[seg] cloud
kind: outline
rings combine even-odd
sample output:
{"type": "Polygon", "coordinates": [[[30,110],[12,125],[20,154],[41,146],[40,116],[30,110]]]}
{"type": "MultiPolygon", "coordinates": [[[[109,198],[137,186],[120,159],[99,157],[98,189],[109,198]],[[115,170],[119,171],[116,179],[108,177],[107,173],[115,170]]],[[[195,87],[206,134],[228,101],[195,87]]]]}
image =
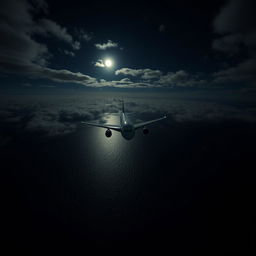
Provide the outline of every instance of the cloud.
{"type": "Polygon", "coordinates": [[[125,83],[132,83],[132,81],[128,78],[124,78],[120,80],[120,82],[125,83]]]}
{"type": "Polygon", "coordinates": [[[95,85],[95,86],[100,87],[108,87],[125,88],[149,88],[154,87],[154,85],[150,83],[142,82],[134,82],[132,81],[128,78],[124,78],[120,80],[107,81],[103,79],[100,79],[95,85]]]}
{"type": "Polygon", "coordinates": [[[55,22],[51,20],[47,19],[43,18],[45,19],[41,19],[35,29],[35,32],[46,35],[48,34],[52,36],[54,36],[63,41],[69,44],[73,47],[74,50],[79,50],[80,48],[80,44],[79,42],[74,40],[72,36],[68,33],[66,28],[61,26],[55,22]]]}
{"type": "MultiPolygon", "coordinates": [[[[0,106],[0,131],[4,138],[5,134],[11,137],[22,136],[25,134],[36,134],[40,136],[54,136],[67,134],[75,131],[77,126],[82,121],[88,121],[98,119],[103,122],[102,117],[105,112],[118,112],[119,103],[114,101],[112,105],[106,105],[106,100],[102,95],[97,95],[101,100],[97,101],[93,94],[91,95],[83,94],[82,97],[78,94],[70,97],[65,95],[45,96],[42,95],[26,96],[21,97],[17,96],[1,97],[0,106]]],[[[3,144],[1,140],[0,145],[3,144]]]]}
{"type": "Polygon", "coordinates": [[[74,29],[76,37],[78,37],[80,41],[84,41],[88,42],[92,40],[94,36],[92,32],[86,32],[84,29],[75,27],[74,29]]]}
{"type": "Polygon", "coordinates": [[[53,81],[69,83],[77,83],[82,85],[91,86],[89,85],[96,82],[96,79],[87,75],[77,72],[75,73],[68,70],[58,70],[47,68],[42,68],[44,69],[39,68],[38,70],[38,74],[37,75],[43,78],[46,78],[53,81]]]}
{"type": "Polygon", "coordinates": [[[225,6],[221,9],[219,14],[215,18],[213,23],[216,34],[220,35],[220,37],[214,40],[213,45],[214,50],[215,49],[233,53],[234,49],[237,54],[239,52],[237,51],[243,47],[246,47],[249,53],[251,52],[252,48],[256,49],[256,24],[254,11],[256,6],[255,1],[251,0],[246,1],[240,0],[229,0],[225,6]]]}
{"type": "Polygon", "coordinates": [[[145,69],[137,69],[125,68],[121,68],[123,69],[116,70],[115,73],[117,75],[127,75],[135,77],[138,76],[142,77],[144,79],[150,79],[159,78],[162,74],[163,73],[159,70],[145,69]]]}
{"type": "Polygon", "coordinates": [[[214,40],[212,46],[213,49],[219,51],[226,53],[228,53],[231,55],[238,54],[241,48],[243,39],[241,35],[239,34],[229,34],[231,35],[226,35],[214,40]]]}
{"type": "Polygon", "coordinates": [[[151,87],[190,87],[206,85],[207,81],[200,78],[196,75],[192,75],[187,72],[183,70],[180,70],[176,72],[168,72],[168,73],[164,75],[162,71],[158,70],[146,69],[139,69],[121,68],[123,69],[116,70],[115,74],[118,75],[128,75],[134,77],[139,77],[143,80],[141,81],[141,85],[151,87]]]}
{"type": "Polygon", "coordinates": [[[81,40],[83,40],[87,42],[91,41],[93,37],[93,34],[92,33],[88,33],[83,30],[80,30],[80,36],[81,40]]]}
{"type": "MultiPolygon", "coordinates": [[[[124,96],[126,109],[130,112],[136,113],[135,118],[144,119],[154,118],[166,112],[170,118],[167,120],[172,126],[177,122],[212,121],[235,120],[251,122],[256,122],[256,109],[252,107],[254,100],[245,93],[240,91],[235,95],[227,92],[221,96],[219,93],[213,94],[199,92],[159,94],[145,93],[139,93],[135,95],[132,93],[112,93],[96,92],[72,94],[68,95],[63,94],[53,95],[33,95],[20,97],[20,95],[4,95],[0,96],[0,131],[2,138],[8,137],[8,141],[18,136],[22,137],[26,134],[36,134],[39,136],[57,136],[75,132],[77,127],[81,127],[80,121],[95,121],[104,122],[106,115],[117,113],[120,109],[120,105],[119,98],[124,96]],[[243,108],[239,107],[243,104],[243,108]]],[[[0,145],[7,143],[0,138],[0,145]]],[[[125,80],[122,82],[129,82],[129,80],[125,80]]]]}
{"type": "Polygon", "coordinates": [[[233,58],[237,63],[231,67],[214,73],[215,78],[214,82],[227,82],[231,81],[236,82],[242,82],[245,84],[256,85],[256,75],[255,70],[252,65],[254,65],[256,61],[256,23],[254,10],[256,6],[255,1],[251,0],[246,1],[240,0],[229,0],[216,17],[213,24],[215,32],[219,37],[214,40],[212,46],[213,49],[221,52],[233,58]],[[244,56],[242,60],[240,56],[244,56]]]}
{"type": "Polygon", "coordinates": [[[94,86],[97,80],[94,78],[90,76],[83,74],[79,72],[73,72],[68,70],[62,69],[64,70],[58,70],[40,66],[40,65],[33,64],[29,64],[21,63],[23,64],[14,63],[16,64],[10,63],[8,64],[10,65],[5,65],[8,63],[4,63],[4,66],[1,66],[1,59],[0,62],[0,70],[2,67],[2,69],[6,68],[5,72],[8,72],[30,76],[30,78],[42,78],[51,80],[56,82],[69,83],[74,83],[86,86],[94,86]]]}
{"type": "Polygon", "coordinates": [[[107,87],[124,88],[146,88],[144,87],[149,88],[153,86],[153,85],[149,83],[138,82],[134,82],[132,81],[128,78],[123,78],[125,79],[117,80],[108,81],[104,79],[99,79],[101,80],[97,81],[96,82],[91,84],[91,86],[98,87],[107,87]]]}
{"type": "Polygon", "coordinates": [[[82,36],[82,39],[88,42],[89,41],[92,39],[92,35],[84,33],[82,36]]]}
{"type": "Polygon", "coordinates": [[[207,83],[207,81],[199,78],[198,76],[189,74],[189,73],[183,70],[180,70],[176,72],[169,72],[165,75],[161,76],[159,80],[159,83],[164,85],[168,87],[168,86],[173,87],[177,86],[178,87],[193,87],[203,85],[207,83]]]}
{"type": "Polygon", "coordinates": [[[13,64],[18,63],[19,65],[32,63],[36,63],[42,65],[46,65],[50,55],[47,46],[41,43],[36,42],[32,37],[33,31],[36,25],[35,21],[34,21],[31,13],[38,11],[28,2],[26,1],[3,0],[0,4],[0,15],[1,19],[0,28],[0,59],[2,67],[6,63],[5,70],[9,64],[13,64]]]}
{"type": "Polygon", "coordinates": [[[114,48],[118,47],[118,43],[116,43],[110,40],[108,40],[107,43],[101,43],[103,44],[97,43],[96,42],[95,47],[100,50],[105,50],[109,48],[114,48]]]}
{"type": "Polygon", "coordinates": [[[26,1],[2,0],[1,3],[0,13],[1,17],[1,25],[2,23],[9,24],[11,28],[12,27],[18,28],[23,30],[29,26],[34,24],[31,14],[29,10],[36,12],[35,8],[28,2],[26,1]],[[18,13],[19,15],[16,14],[18,13]]]}
{"type": "Polygon", "coordinates": [[[75,56],[74,52],[66,50],[62,51],[67,55],[73,57],[75,56]]]}
{"type": "Polygon", "coordinates": [[[233,67],[222,70],[215,73],[212,75],[216,78],[215,79],[214,81],[219,83],[230,82],[247,82],[248,85],[256,86],[256,59],[251,58],[253,59],[247,59],[237,65],[233,67]]]}
{"type": "Polygon", "coordinates": [[[99,67],[105,67],[105,65],[103,61],[104,60],[99,59],[98,61],[94,63],[94,66],[99,67]]]}
{"type": "Polygon", "coordinates": [[[253,0],[249,0],[245,1],[241,0],[229,0],[221,10],[214,20],[214,26],[215,32],[219,34],[234,33],[244,33],[249,32],[253,30],[254,32],[256,23],[254,16],[255,18],[255,1],[253,0]]]}
{"type": "MultiPolygon", "coordinates": [[[[46,2],[42,0],[32,1],[27,1],[3,0],[1,3],[0,13],[1,17],[0,32],[1,39],[0,42],[0,71],[7,73],[13,73],[27,76],[31,78],[45,78],[53,81],[69,83],[77,83],[90,86],[91,83],[95,83],[96,79],[84,74],[77,72],[77,73],[67,70],[57,70],[47,67],[51,54],[46,45],[38,42],[34,39],[34,34],[48,35],[49,34],[58,38],[59,39],[68,43],[75,49],[79,49],[80,45],[79,42],[73,40],[72,36],[68,34],[66,29],[57,24],[57,23],[47,19],[41,19],[37,23],[32,15],[40,11],[47,12],[47,6],[46,2]],[[39,5],[35,4],[39,1],[39,5]]],[[[64,53],[73,56],[73,51],[64,50],[64,53]]]]}
{"type": "MultiPolygon", "coordinates": [[[[46,1],[44,0],[31,0],[31,4],[32,4],[36,12],[38,12],[42,11],[46,14],[48,14],[48,5],[46,1]]],[[[23,1],[25,0],[21,0],[23,1]]]]}

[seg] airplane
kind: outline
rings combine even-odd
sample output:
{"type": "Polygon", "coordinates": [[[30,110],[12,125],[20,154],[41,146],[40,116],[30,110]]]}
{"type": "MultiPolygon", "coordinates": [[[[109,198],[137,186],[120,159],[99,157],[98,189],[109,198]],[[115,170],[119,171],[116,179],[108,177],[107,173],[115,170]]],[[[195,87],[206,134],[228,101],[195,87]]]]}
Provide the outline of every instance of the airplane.
{"type": "Polygon", "coordinates": [[[167,118],[167,116],[166,115],[160,118],[140,123],[134,124],[127,118],[127,114],[124,109],[124,101],[122,101],[122,111],[119,112],[120,118],[120,125],[99,124],[95,123],[87,122],[82,121],[81,123],[87,125],[104,128],[107,129],[105,133],[105,136],[109,138],[112,136],[112,130],[120,132],[124,139],[129,140],[131,140],[135,135],[135,131],[138,129],[143,128],[143,134],[145,135],[149,133],[149,130],[145,126],[162,120],[167,118]]]}

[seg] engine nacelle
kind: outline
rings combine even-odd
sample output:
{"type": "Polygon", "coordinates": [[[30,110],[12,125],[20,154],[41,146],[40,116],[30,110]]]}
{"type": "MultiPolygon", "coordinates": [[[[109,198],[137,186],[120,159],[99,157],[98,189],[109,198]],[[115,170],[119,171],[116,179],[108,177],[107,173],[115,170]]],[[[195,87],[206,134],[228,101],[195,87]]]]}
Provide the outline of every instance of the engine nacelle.
{"type": "Polygon", "coordinates": [[[107,129],[105,133],[105,136],[109,138],[110,137],[112,136],[112,131],[109,129],[107,129]]]}
{"type": "Polygon", "coordinates": [[[150,132],[149,131],[145,126],[143,129],[143,134],[146,135],[150,132]]]}

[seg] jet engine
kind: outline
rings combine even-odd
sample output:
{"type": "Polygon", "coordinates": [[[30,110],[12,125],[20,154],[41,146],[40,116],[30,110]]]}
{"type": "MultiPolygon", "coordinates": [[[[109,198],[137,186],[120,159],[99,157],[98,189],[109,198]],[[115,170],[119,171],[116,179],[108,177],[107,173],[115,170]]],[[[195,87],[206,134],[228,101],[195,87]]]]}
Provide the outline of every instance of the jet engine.
{"type": "Polygon", "coordinates": [[[143,129],[143,134],[146,135],[150,132],[149,131],[145,126],[143,129]]]}
{"type": "Polygon", "coordinates": [[[110,137],[112,136],[112,131],[109,129],[107,129],[105,133],[105,136],[109,138],[110,137]]]}

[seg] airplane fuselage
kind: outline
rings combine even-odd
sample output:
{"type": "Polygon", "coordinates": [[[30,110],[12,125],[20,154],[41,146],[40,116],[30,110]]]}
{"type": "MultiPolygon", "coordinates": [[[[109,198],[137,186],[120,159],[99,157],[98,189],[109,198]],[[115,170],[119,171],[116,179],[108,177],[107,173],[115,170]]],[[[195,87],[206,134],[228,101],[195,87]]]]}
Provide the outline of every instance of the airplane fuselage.
{"type": "Polygon", "coordinates": [[[120,119],[121,133],[123,137],[127,140],[131,140],[135,135],[135,130],[133,125],[127,117],[125,113],[124,112],[120,112],[120,119]]]}

